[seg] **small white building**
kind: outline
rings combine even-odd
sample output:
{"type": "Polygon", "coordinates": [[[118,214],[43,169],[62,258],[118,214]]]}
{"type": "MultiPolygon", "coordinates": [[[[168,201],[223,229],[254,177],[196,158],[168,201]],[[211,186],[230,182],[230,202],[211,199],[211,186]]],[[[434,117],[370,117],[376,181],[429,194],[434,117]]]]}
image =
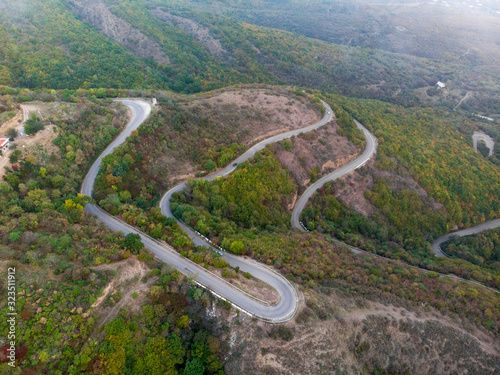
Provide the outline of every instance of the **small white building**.
{"type": "Polygon", "coordinates": [[[439,80],[436,84],[437,87],[440,88],[445,88],[445,83],[444,83],[440,81],[439,80]]]}
{"type": "Polygon", "coordinates": [[[0,138],[0,150],[3,154],[4,153],[9,149],[9,138],[0,138]]]}

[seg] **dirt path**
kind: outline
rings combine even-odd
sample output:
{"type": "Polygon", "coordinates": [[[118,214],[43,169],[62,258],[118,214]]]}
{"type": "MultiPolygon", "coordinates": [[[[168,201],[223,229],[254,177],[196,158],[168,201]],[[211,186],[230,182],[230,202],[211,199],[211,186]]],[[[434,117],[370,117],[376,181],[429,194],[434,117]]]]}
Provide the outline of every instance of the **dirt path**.
{"type": "Polygon", "coordinates": [[[7,131],[12,128],[14,128],[18,129],[19,125],[20,124],[21,124],[25,121],[23,117],[23,111],[18,111],[15,115],[15,116],[5,122],[1,125],[0,126],[0,136],[3,137],[7,135],[7,131]]]}
{"type": "Polygon", "coordinates": [[[307,295],[308,300],[316,300],[316,307],[330,312],[333,316],[325,320],[314,319],[299,323],[292,320],[279,328],[254,322],[249,319],[234,320],[231,324],[231,333],[234,337],[232,349],[236,354],[227,363],[228,374],[251,373],[307,374],[340,373],[365,373],[361,368],[368,362],[381,360],[380,366],[386,368],[391,364],[405,362],[418,374],[463,373],[494,374],[493,368],[498,364],[499,343],[492,337],[472,326],[466,329],[460,321],[456,321],[433,310],[428,311],[426,307],[408,308],[371,301],[363,303],[362,307],[354,300],[335,295],[312,294],[307,295]],[[465,366],[455,358],[462,358],[467,361],[475,361],[475,365],[465,366]],[[476,372],[465,369],[475,368],[476,372]]]}
{"type": "Polygon", "coordinates": [[[157,279],[157,277],[150,278],[146,283],[141,280],[147,275],[150,270],[143,262],[138,261],[135,256],[120,262],[93,267],[92,270],[97,271],[113,270],[119,273],[104,289],[101,295],[89,309],[98,311],[101,318],[98,324],[99,327],[107,323],[116,317],[119,312],[120,308],[127,305],[138,306],[142,303],[149,288],[157,279]],[[111,307],[102,307],[109,296],[119,295],[117,293],[122,293],[121,297],[117,303],[111,307]],[[132,297],[134,293],[137,293],[137,298],[132,297]]]}
{"type": "Polygon", "coordinates": [[[454,108],[454,110],[455,112],[457,108],[461,105],[463,101],[467,99],[469,96],[470,92],[467,92],[466,94],[459,102],[454,108]]]}
{"type": "MultiPolygon", "coordinates": [[[[56,138],[58,133],[53,130],[58,128],[54,125],[50,125],[45,127],[45,129],[37,133],[33,138],[27,136],[15,139],[14,143],[17,145],[17,149],[21,150],[23,154],[27,154],[35,152],[35,148],[38,146],[45,148],[49,152],[53,153],[58,151],[58,148],[51,142],[56,138]]],[[[0,158],[0,180],[5,173],[5,167],[10,165],[9,161],[9,157],[13,150],[7,150],[0,158]]]]}

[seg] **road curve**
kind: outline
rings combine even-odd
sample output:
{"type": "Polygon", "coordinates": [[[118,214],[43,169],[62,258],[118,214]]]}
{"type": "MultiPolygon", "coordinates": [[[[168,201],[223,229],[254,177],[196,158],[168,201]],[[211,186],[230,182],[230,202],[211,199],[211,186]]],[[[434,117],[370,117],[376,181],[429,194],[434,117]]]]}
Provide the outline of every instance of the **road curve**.
{"type": "Polygon", "coordinates": [[[151,105],[145,101],[139,100],[119,100],[125,105],[130,108],[132,115],[131,119],[126,127],[108,146],[104,151],[96,160],[91,167],[85,178],[81,189],[81,193],[90,197],[92,196],[94,183],[100,169],[101,162],[104,157],[112,153],[114,149],[126,141],[126,138],[144,122],[151,112],[151,105]]]}
{"type": "MultiPolygon", "coordinates": [[[[233,267],[239,267],[242,271],[251,273],[252,275],[274,287],[280,295],[280,300],[278,304],[274,306],[265,306],[253,302],[253,306],[246,307],[246,310],[259,317],[277,322],[287,320],[295,314],[298,303],[298,298],[297,293],[289,281],[280,274],[265,266],[247,258],[237,256],[224,252],[222,256],[233,267]]],[[[227,175],[234,171],[238,166],[234,164],[239,164],[244,162],[252,157],[259,151],[268,145],[291,137],[298,134],[316,129],[327,124],[332,120],[333,116],[332,110],[327,103],[323,102],[325,109],[325,113],[322,119],[318,122],[309,126],[277,135],[262,141],[253,146],[234,161],[224,168],[203,178],[208,181],[227,175]]],[[[206,239],[202,237],[180,220],[173,215],[170,205],[172,194],[182,191],[187,187],[185,182],[169,190],[162,198],[160,202],[161,211],[165,216],[175,218],[179,224],[196,246],[208,246],[214,250],[218,250],[206,239]]],[[[229,299],[240,307],[242,303],[238,295],[236,299],[229,299]]],[[[217,289],[213,290],[218,293],[217,289]]]]}
{"type": "Polygon", "coordinates": [[[364,165],[374,154],[377,148],[377,142],[375,137],[360,123],[356,120],[354,120],[358,129],[362,130],[366,139],[366,146],[364,152],[358,157],[349,163],[330,174],[322,178],[313,184],[305,191],[297,202],[292,213],[291,222],[292,228],[299,229],[297,230],[305,231],[300,221],[300,216],[306,204],[312,195],[327,182],[335,180],[347,174],[364,165]]]}
{"type": "MultiPolygon", "coordinates": [[[[203,286],[209,289],[218,296],[229,301],[238,308],[260,319],[275,323],[283,322],[293,318],[298,306],[298,296],[296,291],[289,281],[280,274],[266,266],[247,258],[226,253],[222,255],[233,267],[237,267],[274,287],[280,295],[280,301],[274,307],[235,287],[222,278],[201,267],[188,259],[183,257],[167,244],[154,239],[146,234],[109,214],[94,204],[88,204],[84,207],[87,212],[96,216],[98,220],[112,230],[121,231],[125,234],[132,233],[139,234],[145,246],[161,260],[172,265],[182,273],[190,277],[203,286]]],[[[88,196],[92,196],[93,186],[99,170],[102,159],[113,152],[116,147],[123,143],[133,130],[137,129],[149,115],[152,107],[146,102],[139,100],[119,100],[132,111],[132,117],[126,128],[105,150],[97,159],[90,169],[82,185],[81,193],[88,196]]],[[[331,108],[323,101],[326,111],[321,121],[307,127],[278,135],[263,141],[252,147],[225,168],[204,178],[209,181],[230,173],[237,168],[233,163],[242,163],[252,157],[267,145],[320,127],[331,121],[333,114],[331,108]]],[[[363,126],[356,121],[357,126],[363,131],[367,140],[367,146],[362,155],[344,167],[325,177],[314,184],[303,194],[296,207],[304,200],[302,207],[296,216],[297,221],[305,204],[314,191],[328,181],[333,180],[363,165],[376,152],[376,140],[363,126]]],[[[183,183],[168,191],[163,197],[160,203],[162,213],[168,217],[174,217],[170,208],[170,199],[173,193],[184,189],[187,185],[183,183]]],[[[182,222],[178,220],[179,225],[184,229],[195,245],[213,247],[203,238],[182,222]]],[[[297,228],[301,229],[299,221],[297,228]]]]}
{"type": "MultiPolygon", "coordinates": [[[[268,267],[252,260],[225,253],[223,257],[234,267],[238,266],[241,271],[250,273],[255,277],[267,283],[276,289],[280,296],[280,300],[277,304],[272,306],[268,303],[260,300],[237,288],[218,276],[203,268],[188,259],[183,257],[168,245],[157,240],[109,214],[94,204],[87,204],[84,209],[89,213],[96,216],[98,220],[112,230],[121,231],[125,234],[134,233],[140,235],[144,245],[160,259],[174,266],[182,273],[192,278],[197,282],[242,310],[258,318],[275,323],[282,322],[290,319],[294,316],[298,306],[298,296],[296,291],[289,281],[281,275],[268,267]]],[[[113,152],[115,148],[122,144],[131,133],[141,125],[151,112],[151,106],[147,102],[139,100],[119,100],[132,111],[132,118],[125,129],[105,150],[95,161],[86,176],[82,185],[81,193],[88,196],[92,196],[93,188],[103,158],[113,152]]],[[[207,181],[232,172],[236,167],[233,163],[242,163],[253,156],[268,144],[296,135],[303,131],[309,131],[324,125],[333,118],[331,107],[324,103],[326,109],[324,118],[317,123],[301,129],[275,136],[259,143],[252,147],[227,167],[211,175],[206,177],[207,181]]],[[[162,210],[172,217],[169,201],[173,192],[182,190],[186,184],[181,184],[168,192],[162,199],[162,210]]],[[[201,246],[211,246],[181,222],[179,223],[183,227],[196,245],[201,246]]]]}
{"type": "MultiPolygon", "coordinates": [[[[222,169],[207,176],[203,177],[203,179],[209,181],[229,174],[237,168],[234,164],[239,164],[244,162],[254,156],[259,151],[263,149],[268,145],[297,135],[304,132],[308,132],[324,126],[332,120],[333,114],[331,107],[326,102],[322,101],[322,103],[325,108],[325,113],[322,119],[316,123],[302,128],[280,134],[264,140],[253,146],[235,160],[222,169]]],[[[170,191],[163,197],[162,202],[166,199],[170,191]]],[[[167,203],[160,203],[161,207],[166,207],[167,203]]]]}
{"type": "Polygon", "coordinates": [[[475,131],[472,136],[473,142],[473,146],[476,151],[478,151],[478,141],[484,141],[484,142],[489,150],[489,156],[493,155],[494,151],[494,142],[492,138],[488,135],[482,132],[478,131],[475,131]]]}
{"type": "Polygon", "coordinates": [[[432,249],[434,253],[437,257],[450,257],[445,253],[441,250],[441,244],[451,239],[451,237],[462,237],[474,234],[481,232],[485,230],[492,229],[500,227],[500,219],[496,219],[491,221],[483,223],[477,226],[462,230],[454,232],[449,233],[438,238],[432,245],[432,249]]]}

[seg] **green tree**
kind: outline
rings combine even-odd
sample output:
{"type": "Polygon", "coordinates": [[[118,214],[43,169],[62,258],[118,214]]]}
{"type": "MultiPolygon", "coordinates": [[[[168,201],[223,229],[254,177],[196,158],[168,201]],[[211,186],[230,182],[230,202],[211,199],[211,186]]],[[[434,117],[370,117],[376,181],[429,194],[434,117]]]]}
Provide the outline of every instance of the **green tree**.
{"type": "Polygon", "coordinates": [[[230,251],[235,254],[240,255],[244,253],[245,247],[244,243],[240,241],[236,241],[232,242],[230,247],[230,251]]]}
{"type": "Polygon", "coordinates": [[[124,243],[124,247],[128,248],[131,252],[137,254],[143,247],[144,249],[144,244],[142,243],[140,235],[134,233],[130,233],[126,235],[124,243]]]}
{"type": "Polygon", "coordinates": [[[183,372],[183,375],[203,375],[205,370],[205,367],[203,363],[203,360],[199,358],[193,358],[187,362],[185,368],[183,372]]]}
{"type": "Polygon", "coordinates": [[[9,156],[9,160],[11,164],[16,163],[19,159],[20,154],[21,156],[21,151],[19,150],[14,150],[9,156]]]}
{"type": "Polygon", "coordinates": [[[207,160],[204,166],[204,169],[209,172],[215,170],[216,166],[215,162],[211,159],[210,159],[208,160],[207,160]]]}
{"type": "Polygon", "coordinates": [[[190,320],[188,315],[184,315],[177,319],[177,325],[181,328],[186,328],[189,324],[190,320]]]}
{"type": "Polygon", "coordinates": [[[33,135],[42,130],[43,130],[44,126],[40,118],[33,114],[25,123],[24,127],[25,131],[25,133],[29,135],[33,135]]]}
{"type": "Polygon", "coordinates": [[[18,135],[18,133],[16,129],[14,128],[10,128],[9,130],[8,128],[7,134],[11,141],[13,141],[18,135]]]}

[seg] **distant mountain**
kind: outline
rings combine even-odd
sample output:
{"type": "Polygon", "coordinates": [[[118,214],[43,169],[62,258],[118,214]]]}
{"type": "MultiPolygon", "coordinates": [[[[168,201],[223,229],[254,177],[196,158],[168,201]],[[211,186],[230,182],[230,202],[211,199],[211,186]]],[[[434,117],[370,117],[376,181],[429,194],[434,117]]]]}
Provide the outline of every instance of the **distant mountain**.
{"type": "MultiPolygon", "coordinates": [[[[270,2],[257,1],[250,6],[243,2],[131,0],[21,0],[15,2],[0,0],[0,84],[34,88],[42,87],[75,89],[81,87],[148,88],[170,89],[178,92],[193,93],[239,83],[272,83],[300,85],[329,91],[334,90],[345,95],[379,99],[407,105],[439,104],[451,107],[462,97],[462,91],[475,90],[478,95],[469,95],[472,99],[483,96],[487,107],[500,108],[496,95],[499,82],[492,78],[482,64],[479,72],[467,71],[457,62],[434,60],[408,54],[395,53],[359,41],[347,43],[358,47],[330,43],[346,41],[328,26],[334,22],[324,4],[314,1],[307,2],[302,13],[296,2],[273,1],[269,12],[261,12],[270,2]],[[449,90],[446,95],[429,92],[438,80],[447,82],[449,90]],[[248,24],[241,20],[289,29],[295,33],[248,24]],[[317,21],[317,32],[312,32],[317,21]]],[[[354,26],[371,19],[362,12],[355,18],[352,13],[357,10],[346,2],[336,13],[351,15],[354,26]]]]}

